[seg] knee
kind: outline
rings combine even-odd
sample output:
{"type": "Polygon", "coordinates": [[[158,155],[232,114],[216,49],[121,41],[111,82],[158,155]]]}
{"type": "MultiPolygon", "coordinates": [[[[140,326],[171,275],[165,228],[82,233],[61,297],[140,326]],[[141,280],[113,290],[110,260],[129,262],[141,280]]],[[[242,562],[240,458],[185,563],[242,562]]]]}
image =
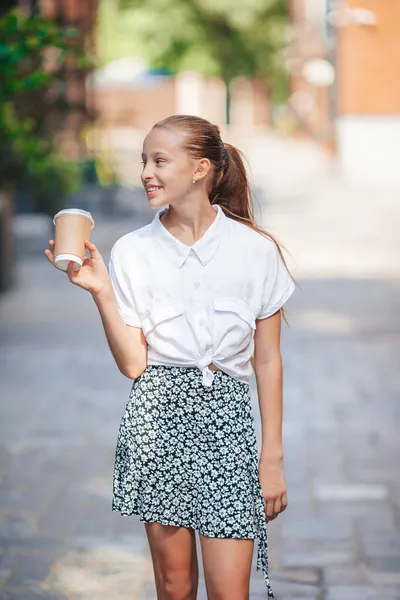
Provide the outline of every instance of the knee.
{"type": "Polygon", "coordinates": [[[169,573],[164,578],[163,584],[164,592],[164,600],[194,600],[196,596],[196,591],[194,582],[187,572],[177,572],[169,573]]]}

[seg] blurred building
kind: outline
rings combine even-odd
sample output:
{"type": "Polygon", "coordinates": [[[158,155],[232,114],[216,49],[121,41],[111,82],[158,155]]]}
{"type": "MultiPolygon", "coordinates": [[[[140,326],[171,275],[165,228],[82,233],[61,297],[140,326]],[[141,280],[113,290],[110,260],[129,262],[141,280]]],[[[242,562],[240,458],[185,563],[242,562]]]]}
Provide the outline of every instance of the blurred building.
{"type": "MultiPolygon", "coordinates": [[[[92,98],[86,84],[88,70],[78,69],[75,61],[71,60],[66,66],[65,79],[66,83],[65,92],[68,108],[64,128],[64,133],[61,150],[72,156],[79,156],[81,152],[85,152],[81,137],[81,133],[85,124],[94,118],[94,108],[92,98]]],[[[95,57],[95,37],[94,32],[96,21],[98,0],[39,0],[40,10],[46,16],[64,24],[79,29],[81,33],[77,41],[80,50],[90,56],[95,57]]]]}
{"type": "Polygon", "coordinates": [[[330,57],[330,47],[326,22],[327,6],[327,0],[289,0],[289,6],[292,24],[291,41],[286,53],[286,66],[290,74],[290,97],[288,105],[293,117],[301,131],[315,139],[326,147],[333,147],[334,143],[332,88],[334,81],[334,69],[330,57]]]}
{"type": "Polygon", "coordinates": [[[290,7],[293,23],[293,43],[288,59],[292,75],[292,106],[303,120],[304,128],[318,139],[336,146],[339,162],[343,171],[351,181],[372,186],[400,189],[399,151],[400,143],[400,3],[378,0],[290,0],[290,7]]]}
{"type": "MultiPolygon", "coordinates": [[[[180,73],[174,76],[159,70],[148,69],[143,60],[137,57],[125,57],[113,61],[93,74],[88,85],[94,98],[98,124],[103,128],[126,127],[148,130],[155,122],[172,114],[191,114],[200,116],[223,126],[226,118],[226,90],[224,82],[216,77],[205,77],[194,71],[180,73]]],[[[266,90],[257,79],[238,78],[231,85],[231,121],[234,126],[241,126],[246,129],[266,125],[269,120],[269,104],[266,90]]]]}
{"type": "Polygon", "coordinates": [[[400,171],[399,167],[400,143],[400,2],[373,0],[364,0],[360,2],[353,1],[347,4],[354,10],[343,11],[343,21],[338,23],[336,53],[337,75],[337,120],[336,124],[337,140],[342,165],[348,175],[357,180],[364,180],[378,186],[387,185],[400,190],[400,171]]]}

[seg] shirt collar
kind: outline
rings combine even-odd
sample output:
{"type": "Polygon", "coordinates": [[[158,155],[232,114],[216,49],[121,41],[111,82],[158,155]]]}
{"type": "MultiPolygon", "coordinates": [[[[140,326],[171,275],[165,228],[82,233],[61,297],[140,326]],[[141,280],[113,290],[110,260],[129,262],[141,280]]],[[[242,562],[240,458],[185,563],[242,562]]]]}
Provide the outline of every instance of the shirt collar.
{"type": "Polygon", "coordinates": [[[213,209],[217,212],[217,216],[201,238],[191,246],[185,244],[176,238],[165,228],[160,219],[163,214],[169,209],[165,208],[158,211],[153,220],[152,225],[152,233],[155,239],[168,256],[179,269],[184,264],[189,255],[191,250],[193,250],[204,267],[210,261],[220,244],[225,228],[227,218],[223,211],[219,205],[213,205],[213,209]]]}

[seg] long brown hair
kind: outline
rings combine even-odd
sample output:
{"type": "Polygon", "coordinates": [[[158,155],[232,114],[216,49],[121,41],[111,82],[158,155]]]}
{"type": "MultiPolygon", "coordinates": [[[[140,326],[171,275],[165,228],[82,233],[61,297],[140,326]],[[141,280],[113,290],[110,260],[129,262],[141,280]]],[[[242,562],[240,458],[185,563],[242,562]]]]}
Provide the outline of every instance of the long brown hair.
{"type": "Polygon", "coordinates": [[[280,245],[272,235],[255,223],[252,194],[241,152],[233,145],[222,142],[219,127],[200,117],[188,115],[173,115],[162,120],[155,124],[153,128],[177,129],[183,131],[186,135],[184,148],[192,158],[197,159],[207,158],[213,166],[213,172],[209,194],[210,204],[219,204],[227,216],[248,226],[262,235],[272,240],[276,246],[285,266],[289,273],[280,245]]]}

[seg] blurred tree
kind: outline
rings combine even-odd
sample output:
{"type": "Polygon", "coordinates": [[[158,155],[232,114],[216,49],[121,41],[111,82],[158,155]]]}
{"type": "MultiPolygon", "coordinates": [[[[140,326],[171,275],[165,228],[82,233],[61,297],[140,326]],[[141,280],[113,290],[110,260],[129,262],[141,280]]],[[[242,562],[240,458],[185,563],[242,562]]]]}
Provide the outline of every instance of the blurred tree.
{"type": "Polygon", "coordinates": [[[3,0],[0,4],[0,224],[0,292],[9,288],[13,282],[14,249],[12,219],[15,208],[16,190],[20,192],[20,197],[29,197],[28,208],[50,214],[57,211],[64,197],[80,185],[81,167],[79,163],[64,159],[57,153],[57,132],[68,107],[65,89],[65,67],[67,63],[77,65],[77,70],[86,69],[89,62],[81,50],[82,45],[79,41],[80,31],[41,17],[38,13],[38,0],[31,0],[25,4],[25,11],[19,11],[15,6],[17,0],[3,0]]]}
{"type": "Polygon", "coordinates": [[[0,79],[0,188],[20,186],[28,188],[36,209],[45,212],[53,212],[63,195],[70,192],[76,180],[77,166],[57,156],[54,132],[49,122],[66,109],[66,101],[63,91],[63,66],[66,60],[77,60],[86,68],[88,60],[76,50],[74,40],[80,33],[75,29],[62,27],[54,22],[35,15],[29,16],[14,10],[0,16],[0,67],[2,75],[0,79]]]}
{"type": "Polygon", "coordinates": [[[98,37],[98,45],[100,53],[104,52],[108,59],[116,57],[106,39],[117,40],[117,52],[142,56],[152,67],[163,67],[175,72],[186,70],[196,70],[206,75],[217,75],[225,81],[228,92],[231,81],[238,76],[254,76],[262,78],[268,86],[272,96],[281,97],[285,92],[285,76],[280,53],[287,43],[288,21],[287,0],[248,0],[241,2],[233,0],[140,0],[104,0],[100,7],[100,19],[98,37]],[[124,12],[123,19],[117,11],[118,5],[124,12]]]}

